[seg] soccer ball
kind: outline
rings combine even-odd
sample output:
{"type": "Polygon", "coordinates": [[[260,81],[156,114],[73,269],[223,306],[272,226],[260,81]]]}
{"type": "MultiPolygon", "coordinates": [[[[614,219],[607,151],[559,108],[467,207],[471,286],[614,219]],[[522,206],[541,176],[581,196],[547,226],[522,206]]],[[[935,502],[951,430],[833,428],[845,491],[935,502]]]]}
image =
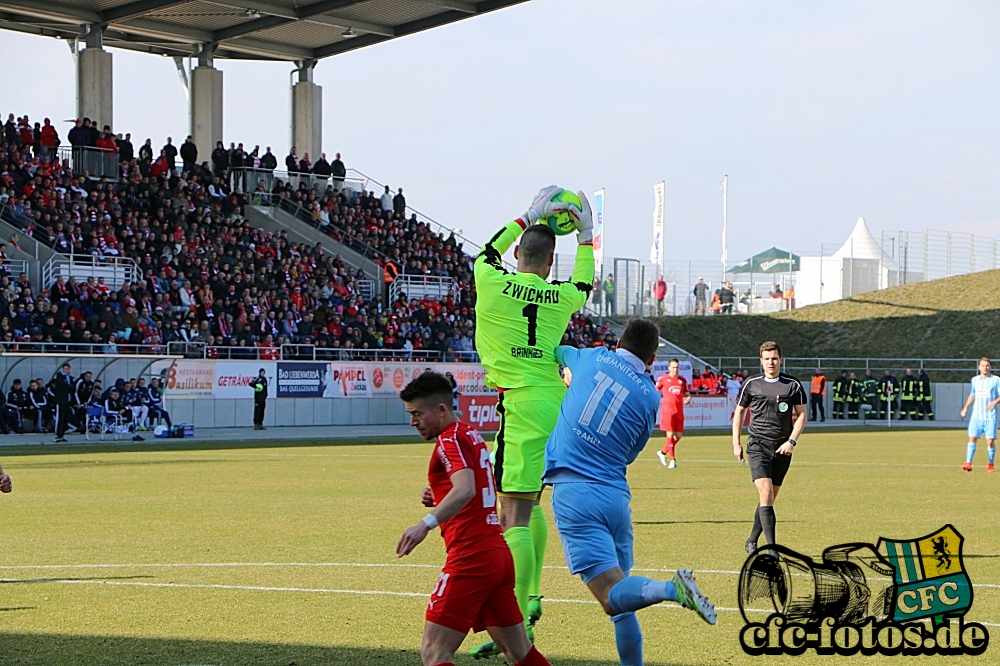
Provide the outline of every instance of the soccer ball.
{"type": "MultiPolygon", "coordinates": [[[[567,212],[562,212],[554,215],[546,216],[539,219],[538,223],[545,224],[558,236],[570,234],[577,230],[574,217],[567,212]]],[[[571,204],[579,210],[582,210],[583,206],[577,194],[568,190],[564,190],[552,197],[551,201],[556,202],[563,202],[571,204]]]]}

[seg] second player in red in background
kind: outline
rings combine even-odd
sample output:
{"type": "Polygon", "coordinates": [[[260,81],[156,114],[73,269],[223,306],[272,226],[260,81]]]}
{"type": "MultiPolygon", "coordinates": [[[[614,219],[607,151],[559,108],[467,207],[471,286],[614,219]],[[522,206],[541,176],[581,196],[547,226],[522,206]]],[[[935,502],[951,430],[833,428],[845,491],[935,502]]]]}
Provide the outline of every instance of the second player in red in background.
{"type": "Polygon", "coordinates": [[[666,443],[663,449],[657,453],[660,462],[669,469],[677,467],[676,456],[676,446],[683,434],[684,428],[684,413],[683,406],[691,403],[691,396],[687,380],[679,372],[679,360],[671,359],[668,365],[668,372],[660,377],[656,383],[656,387],[660,392],[661,396],[660,419],[660,429],[666,433],[666,443]]]}

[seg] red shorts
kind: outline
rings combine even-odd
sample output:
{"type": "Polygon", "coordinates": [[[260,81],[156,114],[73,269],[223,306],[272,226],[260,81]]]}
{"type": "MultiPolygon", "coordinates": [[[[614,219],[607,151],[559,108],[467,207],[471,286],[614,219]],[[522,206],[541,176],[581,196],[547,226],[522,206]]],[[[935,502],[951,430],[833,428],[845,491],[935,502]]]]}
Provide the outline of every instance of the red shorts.
{"type": "Polygon", "coordinates": [[[667,413],[661,414],[660,425],[660,429],[666,432],[673,432],[680,433],[684,431],[684,416],[683,412],[676,412],[674,413],[667,413]]]}
{"type": "Polygon", "coordinates": [[[480,632],[491,626],[506,627],[522,623],[523,619],[514,594],[514,564],[509,550],[505,547],[478,552],[464,557],[454,565],[450,556],[431,594],[425,617],[428,621],[465,634],[470,630],[480,632]]]}

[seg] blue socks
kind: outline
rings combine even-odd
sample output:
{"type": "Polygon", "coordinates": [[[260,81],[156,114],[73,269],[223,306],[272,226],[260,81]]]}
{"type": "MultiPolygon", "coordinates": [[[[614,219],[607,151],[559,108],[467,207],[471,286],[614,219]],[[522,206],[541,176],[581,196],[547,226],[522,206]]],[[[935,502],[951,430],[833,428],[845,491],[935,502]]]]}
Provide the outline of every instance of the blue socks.
{"type": "Polygon", "coordinates": [[[630,612],[612,616],[610,620],[614,623],[616,644],[622,666],[643,666],[643,637],[635,612],[630,612]]]}
{"type": "Polygon", "coordinates": [[[664,582],[638,576],[628,576],[613,586],[610,590],[608,596],[609,604],[616,615],[629,613],[665,601],[677,601],[676,589],[673,582],[664,582]]]}
{"type": "Polygon", "coordinates": [[[967,446],[966,463],[972,463],[973,459],[976,449],[976,442],[972,442],[970,441],[967,446]]]}
{"type": "Polygon", "coordinates": [[[988,447],[987,452],[988,450],[988,462],[990,465],[994,464],[995,457],[996,451],[996,447],[995,446],[991,447],[988,447]]]}

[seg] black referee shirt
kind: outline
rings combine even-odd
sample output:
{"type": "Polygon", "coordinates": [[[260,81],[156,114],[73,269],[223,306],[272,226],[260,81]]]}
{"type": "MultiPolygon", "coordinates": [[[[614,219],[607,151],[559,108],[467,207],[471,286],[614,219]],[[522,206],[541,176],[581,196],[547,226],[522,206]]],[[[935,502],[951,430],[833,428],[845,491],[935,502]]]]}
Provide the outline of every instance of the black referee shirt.
{"type": "Polygon", "coordinates": [[[738,400],[740,406],[750,408],[749,434],[751,438],[780,442],[787,441],[793,431],[792,418],[794,406],[806,404],[806,395],[799,381],[790,375],[780,373],[776,379],[768,379],[761,375],[750,378],[742,386],[738,400]]]}

